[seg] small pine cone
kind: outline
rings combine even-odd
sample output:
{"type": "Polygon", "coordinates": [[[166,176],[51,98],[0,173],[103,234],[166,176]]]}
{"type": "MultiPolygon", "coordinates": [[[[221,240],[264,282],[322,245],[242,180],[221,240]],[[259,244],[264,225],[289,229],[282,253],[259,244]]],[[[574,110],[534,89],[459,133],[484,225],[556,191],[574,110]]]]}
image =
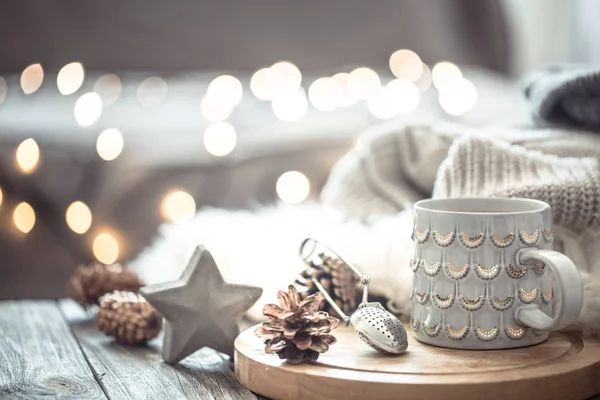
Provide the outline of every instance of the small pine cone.
{"type": "MultiPolygon", "coordinates": [[[[305,299],[309,296],[319,292],[311,279],[313,277],[320,283],[344,313],[348,315],[355,311],[360,300],[360,293],[358,285],[360,280],[346,265],[343,261],[320,253],[321,264],[310,262],[310,266],[302,272],[295,282],[295,284],[300,293],[301,299],[305,299]]],[[[319,309],[328,313],[335,313],[328,303],[323,300],[319,309]]]]}
{"type": "Polygon", "coordinates": [[[79,265],[72,275],[67,286],[68,296],[81,304],[85,308],[89,305],[98,304],[99,298],[105,294],[117,290],[122,290],[134,292],[138,292],[143,285],[136,272],[119,264],[107,265],[97,263],[90,266],[79,265]]]}
{"type": "Polygon", "coordinates": [[[278,297],[280,306],[273,304],[266,304],[263,308],[263,314],[270,318],[255,330],[255,334],[262,339],[265,345],[265,352],[269,354],[278,354],[280,359],[284,359],[293,364],[316,361],[320,354],[329,350],[329,346],[335,343],[337,339],[329,333],[338,326],[339,320],[322,311],[318,311],[319,305],[323,299],[323,295],[319,293],[309,296],[302,301],[298,292],[294,286],[290,285],[287,292],[279,290],[278,297]]]}
{"type": "Polygon", "coordinates": [[[100,307],[96,315],[96,321],[99,329],[107,335],[113,336],[117,342],[128,344],[138,344],[143,343],[157,336],[162,328],[162,317],[140,294],[124,291],[115,291],[100,297],[100,307]]]}

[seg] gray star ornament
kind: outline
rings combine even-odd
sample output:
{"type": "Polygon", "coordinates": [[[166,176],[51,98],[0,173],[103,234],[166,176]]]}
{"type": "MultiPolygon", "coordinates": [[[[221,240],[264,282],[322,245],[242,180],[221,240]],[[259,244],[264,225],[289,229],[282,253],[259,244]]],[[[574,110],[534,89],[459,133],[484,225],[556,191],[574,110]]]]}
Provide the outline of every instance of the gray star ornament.
{"type": "Polygon", "coordinates": [[[185,270],[177,281],[146,286],[140,290],[146,300],[164,316],[165,322],[162,357],[168,363],[173,365],[202,347],[209,347],[229,355],[233,353],[233,343],[239,332],[237,317],[255,303],[262,294],[261,288],[225,282],[210,252],[200,244],[195,250],[185,270]]]}

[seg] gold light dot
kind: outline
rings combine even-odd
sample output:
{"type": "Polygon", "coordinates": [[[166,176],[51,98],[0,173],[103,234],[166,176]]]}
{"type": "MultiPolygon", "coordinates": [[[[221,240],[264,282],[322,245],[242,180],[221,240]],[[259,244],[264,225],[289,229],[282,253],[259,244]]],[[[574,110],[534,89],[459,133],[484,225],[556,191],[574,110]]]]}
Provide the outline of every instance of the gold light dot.
{"type": "Polygon", "coordinates": [[[166,99],[168,91],[168,86],[165,80],[159,77],[149,77],[141,82],[138,88],[137,95],[139,103],[146,108],[153,108],[162,104],[166,99]]]}
{"type": "Polygon", "coordinates": [[[423,69],[423,64],[419,56],[411,50],[401,49],[392,54],[389,61],[390,68],[393,74],[398,78],[406,79],[412,81],[417,81],[421,76],[423,69]]]}
{"type": "Polygon", "coordinates": [[[27,233],[31,231],[35,224],[36,218],[35,213],[32,207],[26,202],[21,202],[15,209],[13,215],[13,220],[17,229],[24,233],[27,233]]]}
{"type": "Polygon", "coordinates": [[[98,261],[105,264],[112,264],[118,259],[119,253],[119,246],[117,241],[111,234],[107,233],[101,233],[94,239],[93,244],[93,252],[98,261]]]}
{"type": "Polygon", "coordinates": [[[269,68],[262,68],[257,71],[252,75],[250,83],[250,88],[253,94],[258,98],[265,101],[270,100],[274,97],[270,90],[268,83],[269,68]]]}
{"type": "Polygon", "coordinates": [[[210,154],[220,157],[229,154],[235,147],[237,142],[237,138],[235,130],[229,123],[223,122],[217,122],[207,127],[204,134],[204,143],[205,147],[210,154]]]}
{"type": "Polygon", "coordinates": [[[211,96],[207,95],[202,99],[201,106],[201,112],[205,119],[212,122],[219,122],[224,120],[228,118],[231,114],[233,110],[233,105],[229,99],[223,97],[217,96],[211,96]]]}
{"type": "Polygon", "coordinates": [[[267,84],[271,93],[273,98],[296,92],[300,87],[302,79],[302,74],[296,65],[288,61],[280,61],[271,66],[267,74],[267,84]]]}
{"type": "Polygon", "coordinates": [[[124,144],[123,137],[119,130],[112,128],[104,130],[98,137],[96,144],[96,148],[99,155],[103,160],[107,161],[111,161],[117,158],[121,153],[123,149],[124,144]]]}
{"type": "Polygon", "coordinates": [[[5,99],[7,95],[7,84],[5,78],[1,77],[0,78],[0,103],[2,103],[5,99]]]}
{"type": "Polygon", "coordinates": [[[62,67],[57,76],[57,86],[60,93],[64,95],[69,95],[76,92],[82,85],[84,81],[85,74],[84,69],[82,64],[78,62],[74,62],[66,65],[62,67]]]}
{"type": "Polygon", "coordinates": [[[421,92],[425,92],[426,91],[431,87],[432,81],[432,73],[430,68],[424,63],[423,64],[423,68],[422,73],[420,77],[417,81],[414,82],[421,92]]]}
{"type": "Polygon", "coordinates": [[[207,89],[207,97],[216,98],[220,99],[220,101],[227,104],[231,107],[237,104],[243,98],[243,88],[241,82],[236,77],[229,75],[221,75],[210,82],[207,89]]]}
{"type": "Polygon", "coordinates": [[[377,73],[371,69],[366,67],[361,67],[354,70],[350,73],[352,90],[357,94],[360,99],[366,99],[380,87],[381,83],[380,79],[377,73]]]}
{"type": "Polygon", "coordinates": [[[339,83],[342,88],[343,92],[342,100],[340,104],[341,107],[347,107],[351,106],[356,103],[359,99],[358,94],[355,89],[352,83],[352,78],[349,73],[339,73],[332,76],[332,79],[339,83]]]}
{"type": "Polygon", "coordinates": [[[462,78],[462,73],[458,67],[454,64],[446,61],[442,61],[437,63],[433,68],[432,73],[432,78],[434,86],[440,91],[443,87],[443,86],[453,81],[458,80],[462,78]]]}
{"type": "Polygon", "coordinates": [[[20,81],[22,90],[26,94],[30,94],[35,92],[41,87],[43,80],[44,74],[42,66],[39,64],[33,64],[24,69],[20,81]]]}
{"type": "Polygon", "coordinates": [[[77,123],[82,127],[86,127],[95,123],[101,116],[103,108],[103,104],[99,95],[94,92],[89,92],[79,97],[74,106],[74,116],[77,123]]]}
{"type": "Polygon", "coordinates": [[[450,115],[459,116],[472,109],[475,105],[477,101],[477,93],[475,87],[471,81],[462,78],[444,85],[439,93],[439,102],[441,107],[450,115]]]}
{"type": "Polygon", "coordinates": [[[40,151],[38,146],[35,140],[31,138],[25,140],[17,147],[16,154],[16,162],[21,171],[25,173],[30,173],[34,171],[37,167],[39,162],[40,156],[40,151]]]}
{"type": "Polygon", "coordinates": [[[3,193],[1,187],[0,189],[0,206],[1,206],[3,199],[3,193]]]}
{"type": "Polygon", "coordinates": [[[308,107],[308,101],[303,90],[299,89],[294,92],[289,93],[279,96],[273,100],[271,105],[274,113],[280,120],[288,122],[298,121],[306,114],[308,107]]]}
{"type": "Polygon", "coordinates": [[[276,185],[276,191],[280,199],[284,202],[290,204],[297,204],[303,202],[308,197],[310,190],[310,183],[307,177],[303,174],[297,171],[287,171],[278,178],[276,185]]]}
{"type": "Polygon", "coordinates": [[[113,104],[119,97],[121,93],[122,87],[120,78],[116,75],[112,74],[108,74],[99,78],[94,85],[93,91],[97,93],[102,98],[103,105],[107,106],[113,104]]]}
{"type": "Polygon", "coordinates": [[[327,77],[316,79],[310,86],[308,92],[308,97],[312,105],[317,109],[323,111],[330,111],[335,109],[342,103],[344,94],[342,86],[335,80],[327,77]]]}
{"type": "Polygon", "coordinates": [[[412,82],[406,79],[396,79],[388,83],[387,87],[392,93],[394,103],[397,105],[399,112],[404,113],[413,111],[419,106],[420,94],[418,87],[412,82]]]}
{"type": "Polygon", "coordinates": [[[87,232],[90,227],[92,223],[92,215],[91,211],[88,206],[84,203],[80,201],[74,201],[68,208],[66,212],[66,222],[70,229],[76,233],[81,234],[87,232]]]}
{"type": "Polygon", "coordinates": [[[169,220],[173,222],[184,222],[192,218],[196,210],[196,205],[194,199],[189,193],[182,191],[176,191],[165,196],[162,206],[164,216],[169,220]]]}

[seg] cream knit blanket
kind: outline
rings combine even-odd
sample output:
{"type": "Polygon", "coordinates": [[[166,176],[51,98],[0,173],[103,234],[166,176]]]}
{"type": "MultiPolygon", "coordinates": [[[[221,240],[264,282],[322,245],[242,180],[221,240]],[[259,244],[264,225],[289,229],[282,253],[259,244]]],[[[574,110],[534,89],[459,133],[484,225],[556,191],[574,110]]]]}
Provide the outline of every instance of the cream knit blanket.
{"type": "Polygon", "coordinates": [[[410,209],[412,203],[418,199],[431,197],[505,196],[541,199],[552,206],[556,228],[556,249],[570,256],[581,270],[585,286],[585,297],[580,326],[600,334],[600,251],[596,250],[600,241],[600,171],[599,167],[600,147],[600,135],[553,130],[477,129],[451,125],[437,125],[383,126],[364,134],[356,148],[336,165],[322,193],[322,202],[339,210],[348,218],[358,218],[368,222],[379,217],[410,209]]]}

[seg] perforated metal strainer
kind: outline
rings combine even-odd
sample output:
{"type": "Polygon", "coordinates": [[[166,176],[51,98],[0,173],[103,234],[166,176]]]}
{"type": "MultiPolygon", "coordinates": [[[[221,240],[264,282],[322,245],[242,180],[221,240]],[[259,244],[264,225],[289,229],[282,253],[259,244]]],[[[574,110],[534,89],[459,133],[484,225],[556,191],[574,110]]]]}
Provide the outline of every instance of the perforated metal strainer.
{"type": "Polygon", "coordinates": [[[323,244],[312,238],[307,238],[302,243],[300,250],[300,256],[306,263],[310,263],[317,255],[325,252],[338,259],[356,275],[360,278],[363,289],[362,302],[351,316],[347,316],[335,302],[320,283],[314,277],[312,280],[318,290],[322,293],[329,304],[343,319],[346,325],[352,324],[356,332],[365,343],[379,352],[390,355],[400,354],[406,350],[408,345],[407,334],[402,324],[396,316],[386,310],[379,302],[368,303],[368,286],[370,282],[369,276],[363,274],[355,267],[323,244]]]}

